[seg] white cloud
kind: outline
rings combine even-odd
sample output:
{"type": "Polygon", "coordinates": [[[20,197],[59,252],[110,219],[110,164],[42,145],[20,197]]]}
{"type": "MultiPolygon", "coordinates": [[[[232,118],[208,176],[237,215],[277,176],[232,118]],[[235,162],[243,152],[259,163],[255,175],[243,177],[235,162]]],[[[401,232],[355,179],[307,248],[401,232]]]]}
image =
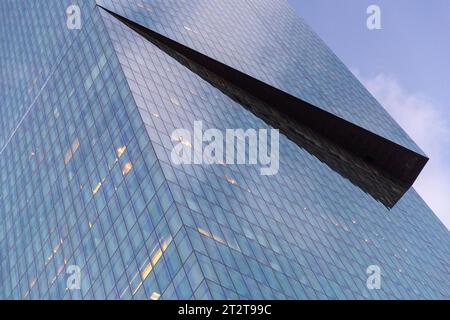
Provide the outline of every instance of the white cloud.
{"type": "Polygon", "coordinates": [[[450,231],[450,118],[442,106],[434,102],[424,94],[407,92],[393,76],[381,74],[371,79],[366,79],[357,72],[353,72],[402,127],[425,152],[430,160],[416,182],[414,187],[450,231]]]}

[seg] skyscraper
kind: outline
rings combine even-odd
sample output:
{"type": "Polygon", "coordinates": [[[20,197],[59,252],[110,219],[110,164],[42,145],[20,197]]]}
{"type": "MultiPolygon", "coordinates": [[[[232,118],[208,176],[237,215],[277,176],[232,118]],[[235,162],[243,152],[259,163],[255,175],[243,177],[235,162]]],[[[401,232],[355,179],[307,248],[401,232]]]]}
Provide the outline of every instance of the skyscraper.
{"type": "Polygon", "coordinates": [[[50,0],[46,1],[4,0],[0,2],[0,298],[14,299],[431,299],[450,299],[450,233],[411,187],[428,158],[284,0],[50,0]],[[179,142],[191,150],[199,141],[175,141],[173,133],[182,127],[193,132],[195,123],[201,121],[205,129],[280,130],[278,171],[272,175],[260,175],[260,164],[174,164],[172,153],[179,142]]]}

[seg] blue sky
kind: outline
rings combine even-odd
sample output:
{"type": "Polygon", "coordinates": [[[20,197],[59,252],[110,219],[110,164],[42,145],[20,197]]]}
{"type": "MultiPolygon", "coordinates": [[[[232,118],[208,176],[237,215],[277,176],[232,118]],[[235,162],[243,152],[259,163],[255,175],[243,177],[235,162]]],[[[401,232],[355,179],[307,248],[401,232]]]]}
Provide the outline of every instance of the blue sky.
{"type": "Polygon", "coordinates": [[[430,161],[415,184],[416,189],[448,228],[450,229],[450,0],[371,0],[288,0],[302,16],[384,106],[426,153],[430,157],[430,161]],[[378,5],[381,10],[381,30],[369,30],[366,25],[368,15],[366,11],[369,5],[378,5]]]}

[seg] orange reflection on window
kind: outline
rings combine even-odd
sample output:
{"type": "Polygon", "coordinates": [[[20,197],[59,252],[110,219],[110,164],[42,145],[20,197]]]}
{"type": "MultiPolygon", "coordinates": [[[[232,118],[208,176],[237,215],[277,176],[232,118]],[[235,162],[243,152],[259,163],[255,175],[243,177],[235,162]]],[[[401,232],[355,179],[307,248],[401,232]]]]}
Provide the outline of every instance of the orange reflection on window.
{"type": "Polygon", "coordinates": [[[164,241],[161,248],[158,249],[155,253],[151,259],[150,263],[148,264],[142,273],[142,279],[145,280],[148,276],[152,270],[153,268],[158,262],[166,250],[168,246],[168,245],[167,241],[164,241]]]}
{"type": "Polygon", "coordinates": [[[181,136],[180,135],[179,140],[183,145],[187,146],[187,147],[192,149],[192,145],[190,141],[186,140],[183,140],[185,139],[181,136]]]}
{"type": "Polygon", "coordinates": [[[202,235],[207,237],[211,237],[211,234],[207,231],[199,227],[197,229],[200,234],[202,234],[202,235]]]}
{"type": "Polygon", "coordinates": [[[231,178],[230,178],[227,176],[225,176],[226,180],[231,184],[233,185],[237,185],[237,181],[235,179],[231,178]]]}
{"type": "MultiPolygon", "coordinates": [[[[163,255],[165,251],[166,251],[169,244],[170,243],[166,240],[165,239],[162,245],[154,254],[151,258],[150,261],[144,269],[141,274],[142,280],[133,292],[134,295],[137,292],[141,286],[163,255]]],[[[153,293],[152,296],[153,298],[153,294],[158,295],[157,299],[153,299],[151,300],[155,300],[159,299],[159,293],[153,293]]],[[[136,276],[132,278],[134,279],[136,276]]]]}
{"type": "Polygon", "coordinates": [[[157,292],[153,292],[150,298],[152,300],[159,300],[159,299],[161,295],[158,293],[157,292]]]}
{"type": "Polygon", "coordinates": [[[64,160],[66,166],[71,160],[79,148],[80,146],[80,142],[78,138],[72,143],[72,145],[70,149],[69,149],[65,155],[64,160]]]}
{"type": "Polygon", "coordinates": [[[130,162],[127,162],[124,166],[122,170],[122,171],[123,176],[125,176],[132,170],[133,166],[134,165],[130,162]]]}
{"type": "Polygon", "coordinates": [[[212,239],[222,244],[227,245],[228,245],[225,240],[220,237],[205,230],[199,227],[198,226],[197,230],[200,234],[204,236],[212,239]]]}
{"type": "Polygon", "coordinates": [[[123,146],[118,148],[116,151],[118,159],[120,159],[121,156],[126,152],[127,148],[125,145],[123,146]]]}
{"type": "Polygon", "coordinates": [[[93,192],[93,195],[96,195],[102,186],[102,182],[99,182],[95,188],[94,188],[92,192],[93,192]]]}

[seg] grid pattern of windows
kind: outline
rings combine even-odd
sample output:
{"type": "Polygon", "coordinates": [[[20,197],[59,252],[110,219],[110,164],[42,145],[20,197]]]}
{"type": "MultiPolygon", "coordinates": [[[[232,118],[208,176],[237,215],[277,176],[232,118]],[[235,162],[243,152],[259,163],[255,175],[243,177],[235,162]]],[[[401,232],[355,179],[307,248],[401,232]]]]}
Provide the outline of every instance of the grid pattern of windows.
{"type": "MultiPolygon", "coordinates": [[[[95,0],[47,0],[44,6],[40,0],[2,0],[0,4],[0,37],[7,40],[0,43],[0,83],[2,87],[0,115],[0,298],[29,299],[238,299],[450,298],[450,234],[414,191],[410,190],[391,211],[304,149],[282,135],[280,141],[280,170],[276,176],[261,176],[258,165],[174,165],[169,158],[175,142],[169,138],[174,129],[185,128],[191,130],[195,121],[202,120],[206,128],[270,129],[269,125],[210,83],[95,5],[95,0]],[[67,30],[65,9],[73,2],[82,8],[82,30],[67,30]],[[382,272],[382,290],[368,290],[366,269],[370,265],[380,265],[382,272]],[[69,290],[67,268],[74,265],[81,267],[80,290],[69,290]]],[[[172,38],[336,113],[347,117],[413,149],[415,145],[377,104],[372,104],[363,89],[343,87],[351,96],[337,105],[327,97],[342,91],[317,82],[319,78],[334,79],[341,70],[325,66],[331,54],[281,1],[193,0],[96,0],[101,4],[172,38]],[[276,30],[284,30],[285,41],[307,41],[295,45],[303,48],[308,60],[299,63],[301,54],[294,54],[289,46],[272,41],[276,30]],[[270,32],[254,14],[268,15],[271,20],[287,21],[270,32]],[[373,118],[365,119],[369,112],[357,112],[358,101],[373,111],[373,118]],[[290,39],[289,27],[302,29],[298,40],[290,39]],[[318,70],[309,70],[309,62],[318,70]]]]}
{"type": "Polygon", "coordinates": [[[449,233],[412,189],[393,210],[389,210],[303,149],[283,136],[280,142],[280,172],[274,176],[260,177],[258,166],[240,165],[174,165],[170,159],[171,152],[177,141],[171,141],[170,136],[176,128],[186,128],[193,132],[194,121],[203,120],[205,129],[252,128],[269,129],[268,125],[245,108],[153,44],[139,35],[106,12],[101,12],[140,112],[197,257],[208,288],[206,298],[286,298],[290,299],[317,298],[440,298],[449,296],[448,288],[441,283],[448,282],[449,233]],[[366,270],[369,265],[379,265],[383,271],[383,290],[368,290],[366,286],[366,270]],[[426,249],[432,244],[433,253],[426,249]]]}
{"type": "Polygon", "coordinates": [[[92,1],[79,1],[83,14],[83,28],[66,37],[66,9],[72,1],[55,0],[45,5],[37,1],[1,1],[0,12],[15,17],[22,13],[22,20],[2,20],[6,25],[5,34],[16,28],[11,38],[12,48],[2,41],[2,65],[32,66],[25,74],[37,69],[52,70],[40,73],[36,86],[42,85],[42,89],[31,89],[29,98],[22,99],[22,75],[11,67],[3,69],[2,82],[10,82],[5,96],[7,103],[0,108],[1,118],[9,129],[17,127],[9,142],[4,144],[0,156],[0,298],[33,299],[124,298],[159,299],[164,292],[167,297],[191,297],[190,283],[195,285],[200,276],[179,217],[156,156],[101,18],[92,1]],[[81,290],[67,290],[68,270],[74,264],[81,269],[81,290]],[[43,25],[54,24],[49,33],[41,31],[31,34],[37,38],[22,48],[27,42],[26,31],[43,18],[50,20],[43,25]],[[175,243],[183,248],[181,257],[175,249],[175,243]],[[24,50],[28,54],[16,55],[16,50],[24,50]],[[64,40],[57,46],[56,38],[64,40]]]}
{"type": "Polygon", "coordinates": [[[423,153],[418,147],[315,33],[301,19],[285,0],[193,0],[189,1],[173,0],[97,0],[98,4],[146,27],[284,91],[386,138],[417,152],[423,153]]]}

